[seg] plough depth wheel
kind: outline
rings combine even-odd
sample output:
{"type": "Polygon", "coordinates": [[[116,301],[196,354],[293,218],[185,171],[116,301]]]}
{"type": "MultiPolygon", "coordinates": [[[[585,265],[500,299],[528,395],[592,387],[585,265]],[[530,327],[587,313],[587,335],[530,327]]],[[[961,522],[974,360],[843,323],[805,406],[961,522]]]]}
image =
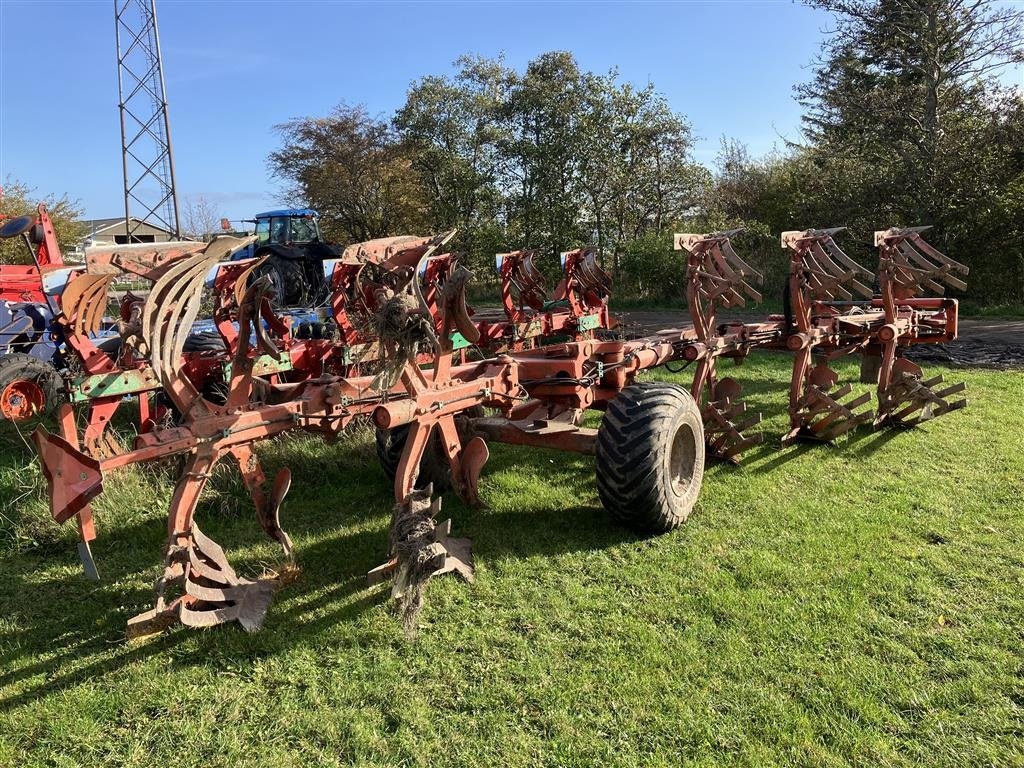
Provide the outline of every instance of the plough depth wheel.
{"type": "Polygon", "coordinates": [[[62,400],[63,385],[60,376],[52,366],[43,361],[23,353],[11,353],[0,359],[0,418],[12,421],[21,422],[46,415],[52,412],[62,400]]]}
{"type": "MultiPolygon", "coordinates": [[[[444,493],[452,488],[451,470],[447,454],[444,449],[440,432],[435,430],[431,436],[421,461],[415,485],[416,489],[424,489],[432,484],[435,493],[444,493]]],[[[407,424],[389,430],[377,428],[375,436],[376,451],[380,465],[389,481],[394,482],[411,426],[407,424]]],[[[484,417],[485,413],[482,407],[476,406],[465,411],[465,416],[472,418],[484,417]]]]}
{"type": "MultiPolygon", "coordinates": [[[[422,490],[431,485],[437,493],[443,493],[451,489],[451,478],[447,455],[441,442],[440,432],[435,431],[430,438],[419,467],[415,487],[422,490]]],[[[378,459],[387,478],[393,483],[409,434],[411,425],[402,425],[389,430],[381,429],[376,430],[375,442],[378,459]]]]}
{"type": "Polygon", "coordinates": [[[705,441],[700,410],[690,393],[680,386],[658,382],[646,382],[627,387],[609,405],[598,432],[596,451],[596,469],[598,492],[604,506],[614,518],[644,532],[659,533],[671,530],[686,520],[698,497],[702,481],[705,457],[705,441]]]}

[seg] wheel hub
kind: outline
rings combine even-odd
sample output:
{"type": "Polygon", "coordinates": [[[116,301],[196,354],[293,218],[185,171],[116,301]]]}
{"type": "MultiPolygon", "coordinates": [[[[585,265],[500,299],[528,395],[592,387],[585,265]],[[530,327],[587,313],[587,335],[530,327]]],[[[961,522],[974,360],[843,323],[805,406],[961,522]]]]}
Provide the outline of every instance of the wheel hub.
{"type": "Polygon", "coordinates": [[[0,393],[0,414],[6,419],[13,421],[23,421],[43,411],[45,404],[45,394],[37,382],[27,379],[18,379],[6,385],[0,393]]]}
{"type": "Polygon", "coordinates": [[[689,425],[683,423],[678,430],[674,438],[670,453],[670,468],[673,490],[679,495],[685,495],[693,479],[694,469],[696,458],[696,437],[689,425]]]}

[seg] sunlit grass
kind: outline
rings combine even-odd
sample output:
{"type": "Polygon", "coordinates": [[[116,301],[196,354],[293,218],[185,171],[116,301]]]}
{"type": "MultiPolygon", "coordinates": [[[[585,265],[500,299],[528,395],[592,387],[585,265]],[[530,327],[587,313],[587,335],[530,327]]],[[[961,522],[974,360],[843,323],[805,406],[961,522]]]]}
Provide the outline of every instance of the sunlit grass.
{"type": "MultiPolygon", "coordinates": [[[[472,586],[447,577],[431,583],[417,641],[406,642],[382,587],[367,589],[363,575],[383,558],[392,498],[365,431],[334,446],[304,435],[259,446],[268,472],[288,464],[296,475],[283,515],[304,571],[300,581],[279,593],[262,632],[251,636],[232,626],[205,632],[177,630],[143,644],[124,641],[125,620],[147,608],[158,568],[172,483],[167,470],[128,471],[113,477],[95,506],[100,536],[93,549],[104,581],[83,581],[75,554],[73,526],[58,527],[46,517],[41,474],[8,424],[0,433],[0,765],[150,766],[465,765],[1014,765],[1023,762],[1024,562],[1024,374],[948,371],[947,380],[967,380],[971,407],[907,432],[857,433],[837,446],[777,447],[785,425],[786,358],[759,354],[736,372],[752,405],[765,413],[766,444],[748,454],[743,466],[710,465],[698,508],[685,526],[670,535],[646,539],[612,524],[597,502],[591,458],[495,445],[481,487],[489,509],[474,512],[450,496],[443,502],[457,534],[473,537],[478,577],[472,586]]],[[[238,570],[251,575],[278,561],[280,551],[261,535],[238,478],[225,470],[205,497],[199,517],[205,531],[224,544],[238,570]]],[[[688,384],[688,375],[653,374],[688,384]]]]}

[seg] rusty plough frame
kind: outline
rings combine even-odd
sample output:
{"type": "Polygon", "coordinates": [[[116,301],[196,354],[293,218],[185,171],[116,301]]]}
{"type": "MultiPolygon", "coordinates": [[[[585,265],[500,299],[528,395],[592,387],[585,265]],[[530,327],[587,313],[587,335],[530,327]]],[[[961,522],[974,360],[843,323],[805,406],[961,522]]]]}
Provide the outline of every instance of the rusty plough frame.
{"type": "Polygon", "coordinates": [[[962,291],[967,285],[955,275],[965,275],[968,269],[928,245],[919,234],[928,228],[894,229],[874,233],[880,256],[879,295],[870,288],[876,276],[844,253],[833,239],[843,228],[783,232],[780,243],[790,254],[786,316],[771,316],[766,323],[716,323],[716,308],[743,307],[746,298],[758,303],[761,297],[749,281],[760,282],[760,275],[735,254],[730,241],[740,230],[701,235],[677,234],[674,247],[688,251],[687,293],[694,341],[683,350],[684,359],[698,362],[691,393],[697,401],[706,393],[703,415],[710,454],[734,461],[740,452],[761,441],[757,435],[746,437],[742,432],[760,421],[759,415],[746,416],[738,425],[733,419],[745,413],[738,384],[731,378],[716,380],[716,360],[729,356],[738,363],[754,348],[784,350],[794,354],[789,400],[790,431],[782,438],[783,446],[799,439],[831,441],[863,424],[907,426],[965,406],[967,401],[949,399],[964,390],[962,382],[936,391],[942,376],[924,380],[921,368],[901,355],[908,345],[951,341],[957,335],[957,302],[952,299],[919,297],[926,289],[941,294],[945,284],[962,291]],[[877,384],[878,411],[865,408],[872,398],[868,391],[854,396],[852,384],[837,386],[838,376],[828,363],[851,354],[861,354],[861,382],[877,384]]]}
{"type": "MultiPolygon", "coordinates": [[[[85,430],[77,439],[87,454],[102,459],[124,451],[109,429],[114,414],[127,396],[138,397],[140,434],[150,431],[168,413],[166,398],[155,398],[162,388],[148,361],[148,350],[141,334],[141,322],[149,301],[130,294],[120,300],[119,347],[116,352],[99,344],[96,335],[107,306],[109,289],[116,276],[126,273],[154,282],[187,256],[204,252],[214,262],[208,282],[214,295],[213,319],[225,351],[183,352],[182,367],[198,390],[224,389],[222,382],[238,342],[237,317],[241,292],[260,264],[253,261],[222,261],[250,241],[221,237],[209,245],[190,242],[102,247],[89,250],[86,273],[73,273],[61,297],[63,313],[59,320],[65,329],[68,347],[79,361],[80,373],[68,381],[71,402],[87,404],[85,430]]],[[[279,318],[264,306],[260,313],[279,351],[272,355],[258,349],[253,352],[257,374],[262,378],[294,382],[328,373],[351,375],[378,368],[382,354],[373,324],[386,298],[405,286],[424,286],[420,299],[433,317],[439,317],[437,304],[442,288],[455,273],[455,254],[439,252],[455,232],[429,237],[399,236],[348,246],[341,258],[325,264],[332,292],[331,308],[338,338],[296,339],[286,318],[279,318]],[[421,266],[421,281],[411,281],[417,264],[421,266]]],[[[544,310],[528,320],[482,313],[471,323],[467,312],[456,314],[463,326],[455,330],[452,341],[463,362],[469,346],[478,346],[488,353],[527,347],[553,337],[587,338],[608,325],[606,284],[596,290],[583,279],[601,273],[590,251],[572,253],[559,290],[573,298],[573,309],[544,310]]],[[[421,355],[420,362],[430,363],[431,355],[421,355]]]]}
{"type": "Polygon", "coordinates": [[[845,256],[832,239],[838,229],[784,234],[790,254],[790,317],[772,316],[760,323],[717,322],[717,310],[760,301],[760,275],[732,249],[733,232],[676,236],[676,247],[689,251],[687,281],[692,326],[629,341],[596,334],[612,325],[607,313],[608,278],[589,249],[563,254],[564,277],[550,305],[530,251],[498,255],[505,318],[473,313],[464,299],[470,275],[444,247],[451,236],[391,238],[353,246],[328,267],[339,338],[317,348],[318,361],[341,361],[290,383],[261,375],[257,360],[281,355],[288,329],[272,312],[267,280],[250,280],[251,264],[222,267],[218,274],[217,326],[229,337],[225,403],[211,402],[179,365],[205,280],[217,262],[217,253],[196,254],[170,265],[156,281],[142,313],[139,336],[155,379],[182,417],[179,425],[140,433],[132,450],[100,459],[80,450],[70,408],[61,410],[62,437],[39,428],[33,436],[49,486],[52,516],[60,522],[77,515],[81,527],[92,527],[90,507],[109,471],[181,453],[187,458],[170,504],[164,562],[153,608],[130,621],[131,633],[149,633],[175,623],[204,627],[234,620],[250,631],[261,626],[277,581],[238,578],[222,549],[198,529],[195,519],[199,497],[217,462],[228,457],[238,466],[263,529],[293,561],[293,547],[280,522],[280,509],[292,481],[287,467],[269,485],[252,444],[295,429],[333,437],[357,419],[370,418],[380,430],[406,429],[394,478],[395,508],[387,562],[370,572],[371,581],[393,577],[393,595],[407,621],[414,621],[427,579],[448,570],[473,577],[469,541],[450,537],[450,522],[437,523],[436,489],[415,484],[427,451],[436,443],[456,493],[471,506],[480,503],[478,479],[489,454],[488,441],[597,454],[599,495],[613,516],[646,531],[665,531],[685,520],[699,493],[706,453],[731,460],[763,438],[747,433],[761,418],[745,412],[738,382],[716,375],[719,358],[741,361],[755,348],[794,352],[788,441],[805,436],[828,441],[871,418],[855,410],[868,401],[862,395],[848,402],[827,362],[851,354],[863,355],[862,371],[878,370],[879,424],[909,424],[963,405],[948,399],[961,385],[939,391],[900,355],[908,345],[950,339],[956,335],[956,300],[918,298],[923,286],[957,285],[964,268],[923,243],[917,230],[890,230],[878,236],[882,252],[881,297],[871,295],[872,274],[845,256]],[[634,381],[637,373],[674,361],[698,363],[691,391],[670,384],[634,381]],[[582,415],[589,408],[609,411],[599,429],[582,427],[582,415]],[[468,360],[464,348],[479,348],[483,360],[468,360]]]}
{"type": "MultiPolygon", "coordinates": [[[[148,349],[141,335],[142,316],[147,301],[129,293],[120,300],[117,333],[120,343],[116,351],[104,349],[97,337],[109,300],[109,290],[115,279],[125,272],[148,281],[155,281],[188,256],[201,252],[215,264],[248,244],[249,239],[221,238],[209,243],[174,242],[157,245],[130,245],[91,249],[87,255],[87,271],[71,277],[60,297],[61,313],[57,320],[64,328],[65,341],[79,363],[81,373],[68,380],[70,401],[87,403],[86,427],[81,439],[84,450],[91,456],[104,457],[123,451],[108,429],[114,414],[127,396],[137,396],[139,409],[139,432],[149,431],[160,418],[162,409],[155,397],[161,386],[148,362],[148,349]]],[[[198,382],[212,374],[210,362],[198,358],[181,361],[198,382]]]]}

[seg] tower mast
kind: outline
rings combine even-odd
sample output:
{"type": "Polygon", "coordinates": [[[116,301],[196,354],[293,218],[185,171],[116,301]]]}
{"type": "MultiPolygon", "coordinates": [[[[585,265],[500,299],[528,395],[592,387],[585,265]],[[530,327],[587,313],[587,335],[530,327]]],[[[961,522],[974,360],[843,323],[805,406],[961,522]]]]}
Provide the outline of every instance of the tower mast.
{"type": "Polygon", "coordinates": [[[165,229],[175,238],[180,238],[179,215],[165,83],[163,73],[156,15],[155,0],[114,0],[118,69],[119,104],[124,184],[125,222],[128,242],[136,242],[135,232],[144,222],[165,229]]]}

